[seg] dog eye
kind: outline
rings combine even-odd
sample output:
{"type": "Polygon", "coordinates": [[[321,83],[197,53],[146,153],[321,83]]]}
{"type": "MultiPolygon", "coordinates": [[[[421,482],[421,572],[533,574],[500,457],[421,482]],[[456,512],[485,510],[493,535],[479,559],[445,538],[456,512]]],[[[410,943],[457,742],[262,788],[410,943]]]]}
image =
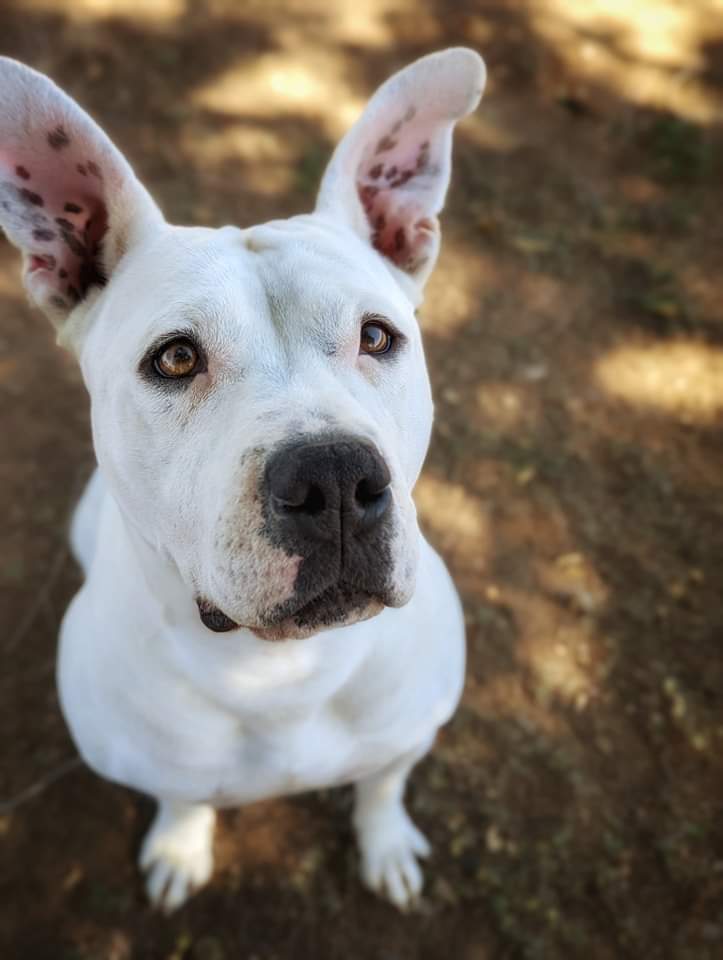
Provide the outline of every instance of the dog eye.
{"type": "Polygon", "coordinates": [[[179,338],[163,346],[156,354],[153,359],[154,370],[161,376],[170,379],[178,379],[191,376],[196,371],[199,364],[199,355],[198,351],[192,342],[185,338],[179,338]]]}
{"type": "Polygon", "coordinates": [[[360,353],[378,356],[389,352],[394,344],[394,338],[390,331],[380,322],[375,320],[371,320],[364,323],[361,330],[360,347],[360,353]]]}

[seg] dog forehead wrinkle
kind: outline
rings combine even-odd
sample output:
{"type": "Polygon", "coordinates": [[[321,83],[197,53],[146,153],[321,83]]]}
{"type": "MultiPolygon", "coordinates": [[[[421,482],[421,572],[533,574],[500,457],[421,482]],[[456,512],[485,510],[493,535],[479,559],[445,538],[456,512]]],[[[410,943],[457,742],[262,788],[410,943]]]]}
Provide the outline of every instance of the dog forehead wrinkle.
{"type": "Polygon", "coordinates": [[[342,225],[316,214],[298,216],[261,225],[251,229],[262,270],[273,270],[283,264],[304,276],[320,272],[328,281],[330,276],[347,279],[354,278],[363,286],[395,288],[395,284],[382,259],[362,241],[355,232],[342,225]]]}
{"type": "Polygon", "coordinates": [[[298,263],[295,258],[281,259],[262,271],[268,305],[275,332],[290,364],[297,364],[308,350],[332,358],[350,348],[356,350],[358,333],[362,318],[368,313],[394,317],[401,327],[408,325],[415,326],[410,310],[403,311],[376,286],[359,282],[357,277],[334,280],[323,261],[298,263]]]}
{"type": "Polygon", "coordinates": [[[120,328],[128,339],[135,329],[148,342],[154,335],[193,327],[201,337],[209,336],[220,346],[233,343],[253,329],[255,336],[262,329],[268,310],[262,284],[251,257],[238,241],[238,230],[172,227],[164,229],[129,254],[113,281],[119,296],[109,299],[109,313],[120,302],[131,309],[122,319],[112,315],[109,326],[120,328]],[[138,278],[142,271],[144,281],[139,290],[138,278]]]}
{"type": "Polygon", "coordinates": [[[389,316],[416,329],[410,302],[390,273],[386,263],[352,231],[315,214],[266,223],[245,231],[245,243],[254,249],[258,271],[265,289],[273,324],[285,352],[294,351],[300,334],[307,340],[313,335],[317,340],[317,348],[330,358],[366,312],[389,316]]]}
{"type": "Polygon", "coordinates": [[[249,284],[253,286],[255,272],[253,259],[225,228],[216,230],[202,227],[167,227],[154,232],[152,236],[132,249],[124,259],[119,278],[132,284],[137,282],[137,276],[142,269],[147,290],[151,294],[156,293],[159,299],[165,299],[170,295],[179,296],[180,291],[190,291],[197,296],[211,296],[215,293],[228,296],[249,284]]]}

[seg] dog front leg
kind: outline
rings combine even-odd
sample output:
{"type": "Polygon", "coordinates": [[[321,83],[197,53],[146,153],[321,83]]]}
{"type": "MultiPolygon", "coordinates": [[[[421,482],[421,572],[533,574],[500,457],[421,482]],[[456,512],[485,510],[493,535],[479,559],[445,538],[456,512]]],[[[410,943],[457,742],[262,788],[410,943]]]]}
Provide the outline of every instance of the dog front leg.
{"type": "Polygon", "coordinates": [[[139,862],[142,870],[147,871],[146,888],[150,900],[157,907],[168,913],[182,905],[192,893],[208,881],[213,870],[213,834],[216,816],[214,808],[204,804],[192,804],[160,799],[156,816],[142,844],[139,862]]]}
{"type": "Polygon", "coordinates": [[[427,744],[424,748],[405,755],[377,774],[356,783],[353,821],[361,856],[361,872],[363,881],[371,890],[388,898],[401,910],[405,910],[416,900],[423,886],[423,876],[417,858],[425,858],[430,852],[429,843],[411,820],[404,807],[403,797],[406,780],[414,764],[424,755],[431,744],[427,744]]]}

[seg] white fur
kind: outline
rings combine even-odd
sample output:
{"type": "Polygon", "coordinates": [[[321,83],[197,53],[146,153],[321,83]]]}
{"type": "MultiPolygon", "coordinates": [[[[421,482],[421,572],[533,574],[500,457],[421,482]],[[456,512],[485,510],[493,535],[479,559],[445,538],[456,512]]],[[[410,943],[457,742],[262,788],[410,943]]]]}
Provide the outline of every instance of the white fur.
{"type": "MultiPolygon", "coordinates": [[[[365,883],[405,909],[422,890],[418,859],[430,849],[401,804],[405,778],[456,707],[464,677],[464,631],[460,605],[446,568],[418,530],[411,494],[426,454],[432,418],[429,384],[414,311],[439,248],[438,220],[449,178],[452,125],[477,105],[485,77],[481,59],[471,51],[451,50],[424,58],[386,82],[332,158],[314,214],[244,230],[173,227],[165,223],[123,159],[90,119],[43,76],[0,58],[0,163],[8,202],[0,222],[23,252],[29,292],[58,325],[60,341],[76,353],[91,397],[93,434],[99,467],[75,514],[71,542],[87,576],[62,623],[58,676],[63,711],[83,757],[100,775],[157,796],[160,810],[141,852],[150,898],[166,909],[174,909],[211,876],[214,808],[337,784],[356,783],[355,822],[365,883]],[[329,630],[299,639],[283,624],[276,643],[261,638],[264,614],[291,594],[299,560],[266,540],[257,493],[266,457],[290,435],[323,433],[330,427],[374,444],[390,469],[394,524],[390,606],[360,611],[329,630]],[[108,216],[101,252],[108,284],[88,287],[77,306],[48,302],[59,281],[34,247],[35,211],[23,201],[13,172],[21,160],[50,208],[80,184],[64,156],[102,158],[107,174],[86,200],[108,216]],[[208,369],[180,394],[150,386],[138,371],[149,344],[175,330],[191,330],[206,346],[208,369]],[[393,363],[358,354],[360,318],[369,313],[386,316],[407,340],[393,363]],[[201,624],[194,600],[205,596],[243,627],[216,635],[201,624]],[[44,137],[61,117],[71,145],[49,160],[44,137]],[[414,172],[398,183],[375,169],[380,162],[414,172]]],[[[76,263],[60,241],[57,255],[76,263]]]]}

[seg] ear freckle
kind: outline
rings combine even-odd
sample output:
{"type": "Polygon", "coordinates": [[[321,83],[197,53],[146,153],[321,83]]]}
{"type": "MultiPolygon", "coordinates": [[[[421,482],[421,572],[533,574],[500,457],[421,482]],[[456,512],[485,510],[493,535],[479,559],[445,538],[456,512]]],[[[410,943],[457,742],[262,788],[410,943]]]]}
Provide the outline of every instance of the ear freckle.
{"type": "Polygon", "coordinates": [[[77,256],[83,258],[86,256],[87,252],[85,248],[75,236],[76,235],[65,229],[61,229],[61,236],[63,240],[73,253],[77,256]]]}
{"type": "Polygon", "coordinates": [[[397,141],[388,135],[383,137],[378,141],[375,152],[377,154],[390,151],[397,146],[397,141]]]}
{"type": "Polygon", "coordinates": [[[20,193],[21,197],[27,202],[33,205],[42,207],[44,204],[43,198],[38,194],[26,188],[21,188],[20,193]]]}
{"type": "Polygon", "coordinates": [[[405,185],[414,175],[414,171],[408,170],[404,170],[399,177],[392,181],[389,185],[392,188],[394,188],[405,185]]]}
{"type": "Polygon", "coordinates": [[[70,138],[62,125],[58,125],[53,130],[48,132],[47,141],[53,150],[61,150],[70,144],[70,138]]]}
{"type": "Polygon", "coordinates": [[[359,196],[362,204],[366,212],[370,212],[374,202],[374,199],[379,192],[379,188],[374,186],[364,185],[359,188],[359,196]]]}

